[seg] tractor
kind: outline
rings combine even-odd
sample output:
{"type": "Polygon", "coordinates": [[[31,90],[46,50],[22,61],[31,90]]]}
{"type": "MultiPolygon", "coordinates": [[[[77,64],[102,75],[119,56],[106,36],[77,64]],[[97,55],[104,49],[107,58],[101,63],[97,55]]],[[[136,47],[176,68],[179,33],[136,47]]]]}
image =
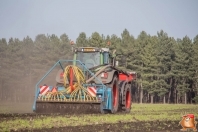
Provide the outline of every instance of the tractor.
{"type": "Polygon", "coordinates": [[[136,78],[136,73],[124,71],[118,68],[118,61],[116,61],[116,49],[112,53],[109,48],[87,47],[73,47],[74,56],[73,60],[60,60],[54,64],[51,68],[35,86],[35,97],[33,105],[33,111],[37,113],[88,113],[115,113],[120,111],[125,112],[130,112],[132,103],[132,99],[131,84],[136,78]],[[55,82],[54,86],[50,86],[46,84],[41,85],[41,82],[51,73],[53,69],[57,69],[55,77],[55,82]]]}

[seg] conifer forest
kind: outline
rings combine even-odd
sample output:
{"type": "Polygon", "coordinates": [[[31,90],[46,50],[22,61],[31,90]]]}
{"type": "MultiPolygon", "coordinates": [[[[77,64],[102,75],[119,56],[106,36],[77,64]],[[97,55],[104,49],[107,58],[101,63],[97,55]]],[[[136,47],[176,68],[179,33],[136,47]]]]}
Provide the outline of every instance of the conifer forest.
{"type": "MultiPolygon", "coordinates": [[[[162,30],[157,32],[153,37],[144,31],[142,31],[136,38],[126,29],[124,29],[120,36],[114,35],[109,35],[105,36],[94,31],[91,36],[87,36],[85,32],[80,33],[76,40],[70,40],[69,35],[65,34],[58,36],[54,34],[50,35],[40,34],[37,35],[34,40],[28,36],[21,40],[17,38],[11,38],[7,41],[4,37],[0,39],[0,101],[21,102],[32,102],[34,97],[35,89],[35,85],[50,68],[60,59],[73,59],[72,47],[69,41],[74,41],[76,46],[83,47],[87,46],[96,47],[107,47],[107,43],[110,43],[109,48],[112,49],[116,49],[117,54],[118,53],[123,55],[118,58],[120,68],[129,71],[135,71],[137,74],[137,79],[133,82],[132,89],[132,101],[138,103],[172,103],[174,104],[181,103],[185,104],[198,103],[198,35],[191,39],[187,36],[179,38],[170,37],[167,33],[162,30]]],[[[55,77],[50,80],[55,81],[55,77]]]]}

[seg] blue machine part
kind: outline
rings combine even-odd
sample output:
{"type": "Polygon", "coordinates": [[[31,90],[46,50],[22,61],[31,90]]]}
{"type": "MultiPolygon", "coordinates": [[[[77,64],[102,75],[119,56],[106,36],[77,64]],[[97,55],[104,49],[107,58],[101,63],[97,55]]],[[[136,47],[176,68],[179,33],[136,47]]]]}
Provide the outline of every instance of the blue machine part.
{"type": "Polygon", "coordinates": [[[49,86],[49,91],[53,91],[51,90],[55,87],[52,86],[49,86]]]}
{"type": "Polygon", "coordinates": [[[113,106],[112,101],[112,97],[113,93],[112,95],[112,89],[111,88],[107,88],[107,97],[106,104],[106,108],[102,108],[105,109],[112,110],[113,107],[112,104],[113,106]]]}
{"type": "MultiPolygon", "coordinates": [[[[111,88],[106,88],[106,86],[102,83],[100,79],[95,76],[94,75],[81,61],[77,60],[75,60],[75,63],[79,63],[83,68],[83,72],[86,71],[92,76],[94,76],[94,78],[100,82],[100,87],[98,91],[97,92],[98,97],[97,95],[97,97],[101,98],[101,103],[102,101],[104,105],[105,104],[103,108],[104,109],[106,109],[111,110],[112,108],[112,102],[111,95],[112,97],[112,92],[111,88]]],[[[37,110],[36,109],[36,102],[38,98],[40,91],[39,85],[45,77],[49,75],[48,74],[58,65],[60,65],[60,66],[64,71],[62,64],[62,63],[69,62],[74,62],[74,60],[60,60],[53,65],[55,66],[52,66],[49,70],[39,81],[36,85],[35,88],[35,96],[33,104],[33,111],[37,110]]],[[[65,89],[64,87],[57,87],[58,91],[61,91],[65,89]]],[[[50,90],[52,90],[53,87],[50,86],[50,90]]],[[[69,97],[69,95],[65,95],[68,97],[69,97]]],[[[90,85],[89,83],[88,85],[90,85]]],[[[96,87],[98,87],[97,85],[96,87]]]]}
{"type": "Polygon", "coordinates": [[[103,110],[112,110],[113,106],[111,105],[113,105],[112,102],[112,98],[113,94],[112,93],[112,89],[110,88],[106,88],[105,92],[104,89],[105,88],[97,88],[97,97],[103,99],[101,103],[102,103],[102,106],[101,106],[103,110]]]}
{"type": "MultiPolygon", "coordinates": [[[[96,95],[98,99],[99,100],[100,100],[103,105],[102,104],[102,109],[105,110],[112,110],[113,106],[112,101],[112,96],[113,96],[112,92],[112,88],[107,88],[105,85],[105,89],[103,86],[99,85],[95,86],[92,87],[96,87],[96,95]]],[[[61,91],[66,89],[65,88],[64,86],[60,86],[56,88],[59,90],[57,91],[61,91]]],[[[67,95],[68,97],[70,96],[68,95],[67,95]]]]}
{"type": "Polygon", "coordinates": [[[63,86],[58,86],[57,89],[59,91],[65,90],[65,87],[63,86]]]}

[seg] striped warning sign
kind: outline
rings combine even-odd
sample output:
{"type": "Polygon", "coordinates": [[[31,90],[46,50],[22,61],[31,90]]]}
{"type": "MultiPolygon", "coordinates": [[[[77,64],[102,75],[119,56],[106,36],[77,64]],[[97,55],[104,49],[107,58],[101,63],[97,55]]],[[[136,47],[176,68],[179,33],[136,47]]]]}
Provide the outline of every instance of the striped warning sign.
{"type": "Polygon", "coordinates": [[[94,97],[96,97],[96,91],[97,93],[96,87],[88,87],[87,89],[89,94],[94,97]]]}
{"type": "Polygon", "coordinates": [[[40,86],[40,95],[45,95],[49,90],[49,86],[40,86]]]}

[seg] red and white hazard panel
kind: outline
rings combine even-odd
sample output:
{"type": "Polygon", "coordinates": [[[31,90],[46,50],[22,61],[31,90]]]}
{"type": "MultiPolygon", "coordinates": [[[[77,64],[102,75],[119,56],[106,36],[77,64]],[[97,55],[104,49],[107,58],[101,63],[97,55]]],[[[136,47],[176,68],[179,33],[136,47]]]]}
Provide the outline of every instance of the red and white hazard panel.
{"type": "Polygon", "coordinates": [[[40,93],[38,94],[42,95],[45,95],[49,90],[49,86],[40,86],[40,93]]]}
{"type": "Polygon", "coordinates": [[[96,91],[97,93],[96,87],[88,87],[87,89],[89,94],[93,97],[96,97],[96,91]]]}

